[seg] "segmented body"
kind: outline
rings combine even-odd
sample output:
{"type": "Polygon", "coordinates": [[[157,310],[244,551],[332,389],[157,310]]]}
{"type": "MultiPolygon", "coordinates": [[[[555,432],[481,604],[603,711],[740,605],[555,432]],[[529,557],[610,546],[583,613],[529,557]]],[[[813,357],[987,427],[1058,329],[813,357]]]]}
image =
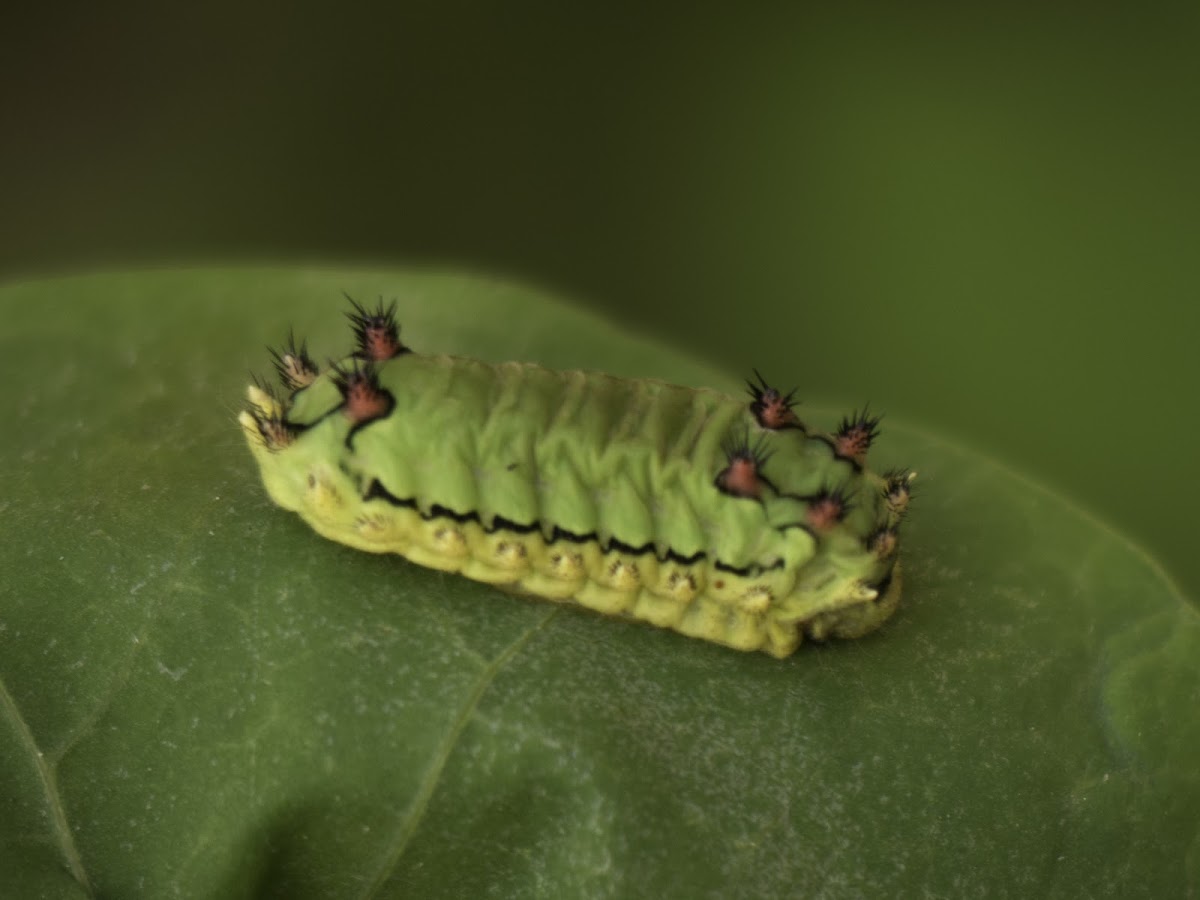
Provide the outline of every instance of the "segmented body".
{"type": "Polygon", "coordinates": [[[575,603],[606,614],[623,615],[744,650],[790,655],[804,637],[857,636],[876,628],[894,610],[899,594],[896,528],[908,499],[908,473],[875,476],[861,464],[879,421],[860,415],[833,435],[809,433],[791,411],[792,403],[765,385],[751,386],[754,403],[712,391],[582,372],[560,372],[525,363],[489,364],[475,360],[413,354],[400,344],[390,310],[370,313],[356,306],[357,355],[321,375],[295,343],[275,357],[290,398],[254,386],[241,421],[271,497],[329,538],[367,551],[398,553],[419,564],[537,596],[575,603]],[[371,338],[390,331],[393,341],[372,347],[371,338]]]}

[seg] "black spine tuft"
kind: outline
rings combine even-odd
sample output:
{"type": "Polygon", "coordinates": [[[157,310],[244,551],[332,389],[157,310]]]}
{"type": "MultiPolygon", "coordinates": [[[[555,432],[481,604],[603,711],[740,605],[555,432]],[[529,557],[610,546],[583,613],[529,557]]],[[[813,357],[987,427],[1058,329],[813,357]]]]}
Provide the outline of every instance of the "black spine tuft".
{"type": "Polygon", "coordinates": [[[774,452],[767,449],[767,434],[760,434],[756,440],[751,442],[750,431],[747,426],[739,432],[732,434],[722,442],[722,450],[725,454],[727,462],[744,461],[753,463],[760,473],[774,452]]]}
{"type": "Polygon", "coordinates": [[[792,389],[785,395],[769,385],[758,369],[752,369],[758,381],[746,380],[747,392],[751,398],[750,410],[761,427],[773,429],[788,427],[804,427],[796,415],[794,409],[798,402],[795,398],[796,389],[792,389]]]}
{"type": "Polygon", "coordinates": [[[353,311],[345,313],[352,325],[356,341],[355,356],[362,359],[380,361],[410,352],[401,342],[399,335],[400,330],[395,318],[396,304],[394,300],[385,308],[381,297],[374,311],[361,305],[347,294],[343,294],[353,307],[353,311]]]}
{"type": "Polygon", "coordinates": [[[836,433],[837,438],[844,438],[853,437],[865,443],[868,447],[881,433],[879,425],[884,415],[873,416],[869,415],[869,403],[861,412],[855,411],[848,417],[843,418],[836,433]]]}
{"type": "Polygon", "coordinates": [[[309,385],[319,374],[318,367],[309,355],[306,340],[297,347],[293,331],[289,329],[288,337],[281,350],[268,347],[274,367],[283,386],[288,390],[293,392],[309,385]]]}

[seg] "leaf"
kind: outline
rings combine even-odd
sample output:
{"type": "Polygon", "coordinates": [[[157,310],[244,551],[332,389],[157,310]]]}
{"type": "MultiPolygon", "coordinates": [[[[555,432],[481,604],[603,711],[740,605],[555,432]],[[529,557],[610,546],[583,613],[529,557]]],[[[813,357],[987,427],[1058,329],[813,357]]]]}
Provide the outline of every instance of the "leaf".
{"type": "MultiPolygon", "coordinates": [[[[892,895],[1196,896],[1200,879],[1200,673],[1200,620],[1152,560],[1102,523],[985,457],[888,420],[876,466],[911,465],[921,473],[905,538],[902,610],[882,631],[863,640],[808,646],[784,662],[528,599],[323,540],[268,501],[234,422],[249,368],[268,369],[264,343],[277,343],[291,324],[319,355],[345,348],[340,295],[398,297],[406,342],[419,349],[611,371],[738,390],[738,381],[530,291],[460,276],[398,272],[218,269],[114,274],[18,284],[0,291],[5,424],[0,444],[0,895],[19,897],[848,897],[892,895]]],[[[805,406],[806,415],[829,427],[837,417],[805,406]]]]}

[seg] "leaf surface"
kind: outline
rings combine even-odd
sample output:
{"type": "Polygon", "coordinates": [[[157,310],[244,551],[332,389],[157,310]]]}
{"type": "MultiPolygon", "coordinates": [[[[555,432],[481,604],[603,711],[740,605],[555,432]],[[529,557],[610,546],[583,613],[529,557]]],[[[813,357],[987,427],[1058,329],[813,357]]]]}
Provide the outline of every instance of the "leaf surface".
{"type": "MultiPolygon", "coordinates": [[[[987,458],[888,420],[873,466],[910,465],[921,473],[904,538],[905,593],[899,614],[875,636],[804,648],[786,661],[745,654],[645,626],[539,602],[324,540],[268,501],[234,421],[249,369],[268,370],[265,350],[294,326],[322,360],[345,350],[342,290],[362,300],[398,298],[404,340],[417,349],[589,369],[739,390],[737,380],[533,291],[461,275],[242,268],[106,274],[12,285],[0,290],[0,363],[5,391],[0,473],[0,897],[522,897],[1195,896],[1200,882],[1200,617],[1150,558],[1099,521],[987,458]]],[[[803,412],[824,428],[838,418],[807,403],[803,412]]]]}

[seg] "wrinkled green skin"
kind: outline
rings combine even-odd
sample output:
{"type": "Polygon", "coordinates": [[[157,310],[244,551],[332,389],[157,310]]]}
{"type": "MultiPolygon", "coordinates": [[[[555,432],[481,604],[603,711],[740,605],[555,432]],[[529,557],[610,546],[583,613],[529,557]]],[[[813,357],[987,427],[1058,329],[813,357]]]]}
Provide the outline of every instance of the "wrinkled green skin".
{"type": "Polygon", "coordinates": [[[368,550],[398,552],[422,563],[507,587],[649,621],[734,647],[787,656],[804,637],[857,636],[876,628],[894,610],[900,587],[894,552],[881,560],[865,546],[867,535],[899,518],[886,502],[884,479],[835,456],[830,444],[796,429],[766,432],[764,476],[770,483],[759,498],[730,496],[713,483],[726,464],[725,443],[748,428],[752,443],[763,433],[744,399],[652,381],[633,381],[596,373],[560,372],[521,362],[493,365],[469,359],[407,354],[377,364],[380,383],[396,402],[388,415],[356,427],[341,411],[342,397],[327,371],[284,404],[286,421],[300,428],[292,444],[272,450],[247,433],[274,502],[299,513],[325,536],[368,550]],[[586,546],[589,572],[580,588],[564,591],[534,569],[557,548],[577,552],[586,546]],[[824,532],[806,526],[809,497],[824,487],[842,487],[854,503],[844,520],[824,532]],[[693,573],[698,595],[664,599],[649,589],[667,570],[693,573]],[[367,495],[373,481],[398,500],[414,501],[424,530],[419,535],[394,522],[398,503],[367,495]],[[523,554],[532,570],[492,565],[478,541],[508,533],[503,551],[523,554]],[[474,548],[466,556],[430,549],[431,533],[446,540],[448,527],[474,548]],[[461,514],[476,513],[480,528],[432,513],[435,506],[461,514]],[[539,527],[533,535],[496,529],[496,519],[539,527]],[[604,553],[613,539],[626,548],[652,547],[654,554],[604,553]],[[391,518],[371,536],[366,524],[374,513],[391,518]],[[555,527],[592,541],[552,540],[555,527]],[[703,552],[705,559],[684,564],[668,560],[668,551],[686,559],[703,552]],[[714,561],[746,572],[734,575],[713,568],[714,561]]]}

